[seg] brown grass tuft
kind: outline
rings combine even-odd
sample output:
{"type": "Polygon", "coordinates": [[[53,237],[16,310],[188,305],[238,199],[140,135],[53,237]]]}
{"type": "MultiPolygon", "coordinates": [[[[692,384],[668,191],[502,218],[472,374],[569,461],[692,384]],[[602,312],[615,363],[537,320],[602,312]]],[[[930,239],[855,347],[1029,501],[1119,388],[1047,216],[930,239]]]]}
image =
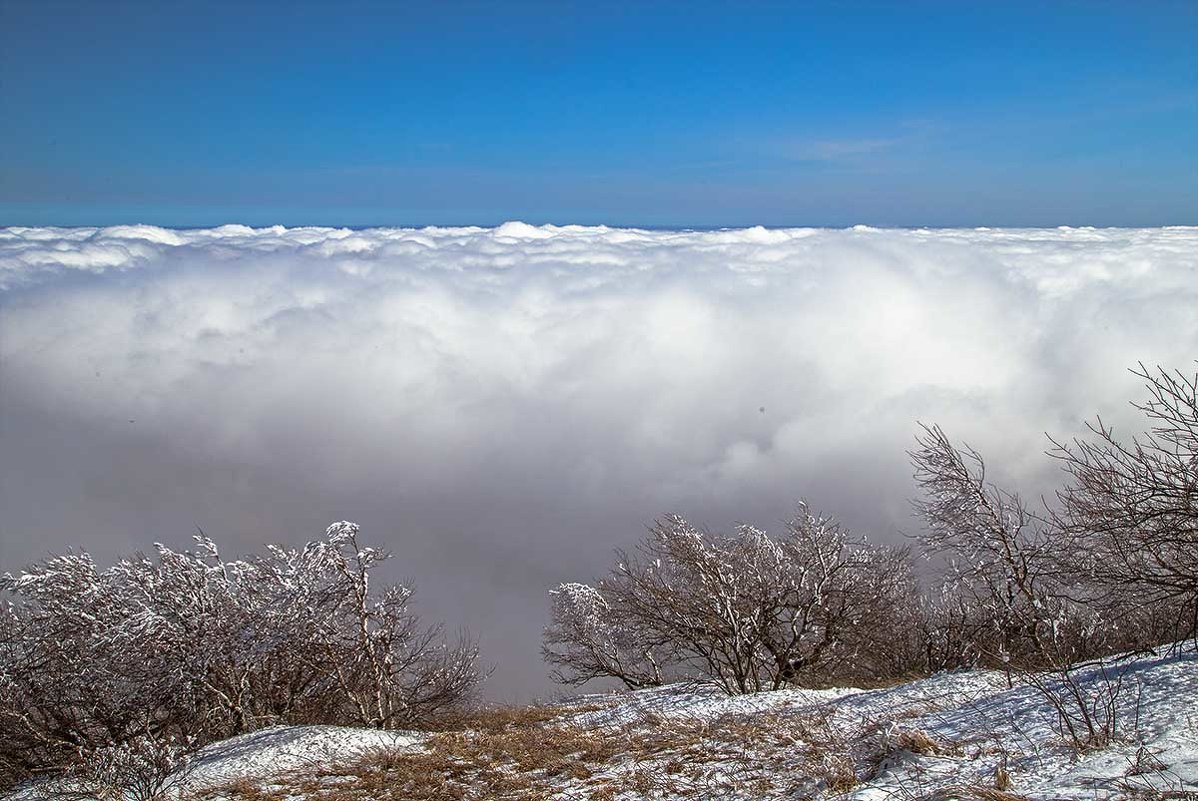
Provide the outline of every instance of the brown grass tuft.
{"type": "Polygon", "coordinates": [[[443,721],[446,730],[430,732],[422,749],[388,747],[374,749],[351,761],[285,776],[271,777],[268,785],[242,780],[217,789],[212,795],[233,801],[277,801],[296,796],[312,801],[542,801],[553,797],[610,801],[619,798],[715,798],[746,790],[761,797],[810,797],[820,792],[850,790],[858,781],[851,744],[839,736],[825,717],[755,713],[710,720],[652,715],[622,727],[584,728],[560,721],[558,709],[525,708],[484,710],[452,721],[443,721]]]}
{"type": "Polygon", "coordinates": [[[948,749],[921,729],[902,729],[893,738],[893,746],[898,749],[921,755],[935,755],[947,753],[948,749]]]}
{"type": "Polygon", "coordinates": [[[1026,796],[1006,791],[974,785],[952,785],[919,797],[914,801],[1031,801],[1026,796]]]}

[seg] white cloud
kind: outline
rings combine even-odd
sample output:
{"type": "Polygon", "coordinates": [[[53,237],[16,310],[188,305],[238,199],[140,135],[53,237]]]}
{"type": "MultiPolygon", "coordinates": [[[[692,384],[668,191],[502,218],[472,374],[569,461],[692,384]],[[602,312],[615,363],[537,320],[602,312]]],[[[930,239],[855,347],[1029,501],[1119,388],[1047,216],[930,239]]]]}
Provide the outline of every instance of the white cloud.
{"type": "Polygon", "coordinates": [[[521,654],[502,654],[499,686],[530,687],[544,584],[601,570],[612,546],[628,544],[652,515],[676,510],[720,526],[738,518],[773,524],[800,495],[864,528],[908,526],[909,471],[903,458],[918,419],[937,422],[986,451],[997,472],[1035,492],[1050,486],[1054,469],[1040,455],[1045,430],[1069,436],[1096,411],[1128,424],[1137,382],[1124,369],[1138,361],[1184,367],[1198,356],[1198,229],[913,230],[747,230],[688,232],[506,224],[496,229],[220,229],[178,232],[140,225],[101,229],[0,229],[0,489],[7,520],[0,531],[0,554],[7,564],[53,547],[182,538],[194,523],[242,541],[317,533],[333,515],[364,518],[397,547],[435,606],[487,627],[511,614],[534,618],[514,625],[521,654]]]}

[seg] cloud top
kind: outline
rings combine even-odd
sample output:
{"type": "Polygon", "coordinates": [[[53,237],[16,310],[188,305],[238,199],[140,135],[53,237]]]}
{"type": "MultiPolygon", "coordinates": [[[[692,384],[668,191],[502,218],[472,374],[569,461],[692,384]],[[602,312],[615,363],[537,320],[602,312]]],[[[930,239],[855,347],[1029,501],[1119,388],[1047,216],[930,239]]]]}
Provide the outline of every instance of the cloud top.
{"type": "Polygon", "coordinates": [[[196,523],[219,540],[302,539],[350,515],[394,547],[440,616],[490,631],[500,691],[527,692],[544,686],[535,663],[546,586],[558,580],[590,578],[655,515],[675,511],[718,525],[749,519],[769,528],[799,496],[883,537],[908,527],[909,470],[903,460],[916,420],[935,421],[986,451],[999,475],[1037,492],[1056,479],[1039,454],[1045,429],[1068,436],[1096,412],[1131,425],[1126,403],[1138,393],[1125,368],[1138,361],[1185,367],[1198,355],[1198,228],[993,230],[764,229],[669,231],[507,223],[496,228],[346,229],[224,226],[200,231],[148,227],[0,229],[0,503],[8,518],[0,531],[0,554],[7,569],[51,547],[121,548],[158,539],[180,542],[196,523]]]}

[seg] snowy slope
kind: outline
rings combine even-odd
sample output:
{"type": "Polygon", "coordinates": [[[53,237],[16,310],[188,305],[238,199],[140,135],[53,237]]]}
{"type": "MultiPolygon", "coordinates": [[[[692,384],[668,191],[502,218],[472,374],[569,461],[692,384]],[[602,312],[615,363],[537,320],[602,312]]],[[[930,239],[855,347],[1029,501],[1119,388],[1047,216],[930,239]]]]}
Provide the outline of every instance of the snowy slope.
{"type": "MultiPolygon", "coordinates": [[[[677,685],[636,692],[585,696],[563,705],[560,716],[551,723],[616,743],[604,760],[577,772],[539,776],[560,799],[713,798],[835,798],[849,801],[987,799],[998,801],[1077,799],[1198,799],[1198,655],[1192,644],[1171,651],[1107,661],[1102,667],[1077,667],[1072,673],[1079,698],[1102,721],[1110,699],[1116,714],[1115,740],[1099,748],[1078,748],[1065,732],[1049,695],[1071,704],[1068,685],[1046,676],[1038,688],[994,671],[949,672],[885,689],[786,690],[731,698],[703,685],[677,685]],[[650,773],[666,782],[644,782],[650,773]]],[[[380,746],[394,746],[392,753],[426,756],[448,740],[417,732],[384,732],[334,727],[275,727],[212,745],[200,751],[171,785],[171,796],[230,799],[229,782],[240,779],[287,793],[289,776],[317,775],[380,746]]],[[[481,770],[521,770],[492,765],[481,770]]]]}
{"type": "MultiPolygon", "coordinates": [[[[1111,799],[1131,797],[1138,788],[1154,788],[1166,795],[1192,793],[1198,800],[1198,655],[1190,647],[1179,652],[1109,661],[1103,666],[1075,671],[1084,702],[1102,719],[1111,690],[1116,688],[1116,743],[1096,750],[1077,749],[1059,724],[1060,716],[1040,689],[1017,682],[1011,688],[1002,672],[980,671],[948,673],[882,690],[788,690],[734,698],[694,689],[664,688],[637,693],[609,710],[579,716],[579,722],[591,725],[625,723],[652,715],[714,720],[769,712],[799,717],[817,710],[829,712],[832,725],[848,738],[876,730],[879,740],[894,739],[903,731],[921,731],[943,747],[941,754],[914,754],[898,749],[845,797],[859,801],[931,796],[938,790],[961,786],[992,787],[1000,764],[1010,775],[1010,790],[1031,799],[1111,799]]],[[[1075,715],[1067,686],[1048,677],[1045,688],[1058,693],[1075,715]]]]}
{"type": "Polygon", "coordinates": [[[237,779],[269,779],[282,773],[317,768],[322,765],[341,762],[378,747],[418,747],[423,737],[417,732],[393,732],[332,726],[277,726],[236,737],[209,746],[198,753],[172,786],[176,793],[215,787],[237,779]]]}

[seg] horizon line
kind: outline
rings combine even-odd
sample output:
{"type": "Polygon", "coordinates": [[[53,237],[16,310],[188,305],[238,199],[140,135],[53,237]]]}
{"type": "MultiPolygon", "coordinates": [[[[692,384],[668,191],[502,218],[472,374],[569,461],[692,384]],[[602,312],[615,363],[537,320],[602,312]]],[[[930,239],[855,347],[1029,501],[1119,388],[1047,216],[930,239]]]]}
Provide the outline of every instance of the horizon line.
{"type": "Polygon", "coordinates": [[[66,224],[37,224],[0,222],[0,230],[17,229],[102,229],[132,227],[143,227],[182,231],[213,230],[228,227],[243,227],[258,231],[280,228],[287,230],[304,229],[341,229],[357,231],[388,229],[422,230],[431,228],[496,230],[511,224],[540,228],[597,228],[667,232],[710,232],[760,229],[771,230],[814,230],[837,231],[870,230],[888,231],[951,230],[1157,230],[1198,228],[1198,223],[1161,223],[1150,225],[1106,225],[1080,224],[1006,225],[1002,224],[946,225],[927,224],[891,225],[860,222],[844,225],[754,223],[714,225],[672,225],[627,223],[531,222],[517,218],[509,218],[497,223],[454,223],[442,222],[366,224],[315,223],[295,224],[280,222],[259,225],[236,221],[229,221],[213,224],[163,224],[148,222],[125,222],[66,224]]]}

